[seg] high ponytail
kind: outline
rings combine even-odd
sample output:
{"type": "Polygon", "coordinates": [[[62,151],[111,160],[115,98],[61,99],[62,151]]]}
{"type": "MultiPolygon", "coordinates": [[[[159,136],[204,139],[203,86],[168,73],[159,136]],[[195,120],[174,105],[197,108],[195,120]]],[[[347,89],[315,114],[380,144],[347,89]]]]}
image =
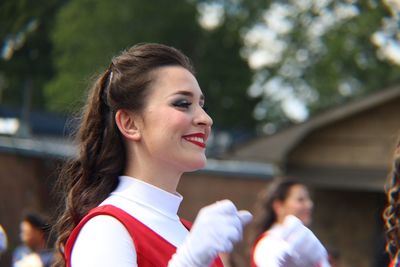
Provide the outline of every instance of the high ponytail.
{"type": "Polygon", "coordinates": [[[385,222],[385,226],[387,241],[386,249],[392,259],[399,253],[400,249],[400,139],[394,152],[393,163],[392,168],[389,174],[388,181],[389,182],[388,187],[386,191],[388,204],[384,211],[383,216],[385,222]]]}
{"type": "Polygon", "coordinates": [[[162,66],[181,66],[194,74],[193,68],[188,58],[174,48],[158,44],[142,44],[133,47],[113,59],[108,69],[100,75],[90,90],[80,121],[79,130],[76,136],[79,150],[77,157],[67,162],[61,171],[57,184],[56,193],[63,193],[62,197],[65,201],[61,207],[62,211],[55,227],[55,231],[58,237],[57,242],[58,257],[54,266],[58,267],[65,266],[63,251],[65,244],[74,228],[89,211],[100,204],[116,187],[118,183],[118,176],[123,174],[126,162],[126,153],[124,143],[115,121],[115,115],[118,110],[124,109],[139,113],[144,109],[146,98],[153,78],[152,71],[162,66]]]}

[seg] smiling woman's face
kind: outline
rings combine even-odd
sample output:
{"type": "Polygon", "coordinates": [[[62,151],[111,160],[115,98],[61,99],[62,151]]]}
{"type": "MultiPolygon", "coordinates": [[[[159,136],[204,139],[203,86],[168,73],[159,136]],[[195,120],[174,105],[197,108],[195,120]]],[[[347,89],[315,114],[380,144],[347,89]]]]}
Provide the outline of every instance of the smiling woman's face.
{"type": "Polygon", "coordinates": [[[206,162],[205,152],[206,142],[211,130],[212,120],[204,109],[204,104],[205,100],[196,78],[187,69],[177,66],[160,67],[153,72],[154,79],[150,86],[150,90],[146,100],[146,105],[142,114],[141,141],[145,148],[151,159],[157,162],[158,166],[163,166],[168,169],[174,168],[179,172],[193,171],[205,166],[206,162]]]}
{"type": "Polygon", "coordinates": [[[286,199],[282,201],[278,201],[276,211],[278,219],[278,222],[282,222],[287,215],[294,215],[302,221],[304,225],[309,226],[312,220],[312,213],[313,203],[309,195],[308,191],[306,187],[300,184],[296,184],[291,187],[288,192],[286,199]]]}

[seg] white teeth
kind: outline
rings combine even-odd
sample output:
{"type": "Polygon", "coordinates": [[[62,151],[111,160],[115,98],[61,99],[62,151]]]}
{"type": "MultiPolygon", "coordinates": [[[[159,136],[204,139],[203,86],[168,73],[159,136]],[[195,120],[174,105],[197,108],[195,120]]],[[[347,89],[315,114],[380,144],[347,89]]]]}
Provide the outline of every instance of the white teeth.
{"type": "Polygon", "coordinates": [[[199,137],[186,137],[186,139],[190,141],[194,141],[204,143],[204,139],[199,137]]]}

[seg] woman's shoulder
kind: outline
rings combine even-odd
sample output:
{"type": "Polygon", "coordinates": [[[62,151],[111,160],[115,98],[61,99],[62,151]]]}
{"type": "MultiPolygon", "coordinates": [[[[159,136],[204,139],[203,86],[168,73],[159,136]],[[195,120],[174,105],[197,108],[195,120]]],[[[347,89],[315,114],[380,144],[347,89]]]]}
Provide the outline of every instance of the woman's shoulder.
{"type": "MultiPolygon", "coordinates": [[[[116,218],[114,216],[108,215],[98,215],[89,219],[83,226],[80,232],[80,234],[86,232],[90,233],[96,230],[100,231],[104,230],[113,231],[121,231],[125,229],[126,233],[127,232],[125,228],[121,222],[116,218]]],[[[102,232],[97,232],[97,234],[101,233],[102,232]]],[[[103,233],[106,234],[108,233],[103,233]]]]}
{"type": "MultiPolygon", "coordinates": [[[[82,228],[74,244],[71,257],[72,263],[76,262],[85,263],[101,263],[108,262],[110,258],[115,259],[119,257],[130,260],[132,259],[136,259],[135,247],[134,246],[133,241],[124,225],[117,219],[109,215],[98,215],[88,220],[82,228]]],[[[98,265],[89,265],[93,267],[98,265]]],[[[99,265],[103,267],[107,265],[99,265]]]]}
{"type": "Polygon", "coordinates": [[[127,229],[125,227],[119,220],[112,216],[108,215],[98,215],[88,220],[83,226],[80,231],[76,240],[75,245],[76,247],[80,242],[87,243],[96,242],[100,241],[106,244],[113,240],[117,239],[124,240],[132,240],[127,229]]]}

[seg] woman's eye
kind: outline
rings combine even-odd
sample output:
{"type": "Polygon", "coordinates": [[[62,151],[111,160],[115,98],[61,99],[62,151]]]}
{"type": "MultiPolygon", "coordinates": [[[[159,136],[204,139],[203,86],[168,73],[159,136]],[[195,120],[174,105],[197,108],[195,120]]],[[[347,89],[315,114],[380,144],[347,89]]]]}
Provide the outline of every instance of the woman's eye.
{"type": "Polygon", "coordinates": [[[174,101],[173,106],[181,108],[188,108],[192,103],[186,100],[180,100],[175,102],[174,101]]]}

